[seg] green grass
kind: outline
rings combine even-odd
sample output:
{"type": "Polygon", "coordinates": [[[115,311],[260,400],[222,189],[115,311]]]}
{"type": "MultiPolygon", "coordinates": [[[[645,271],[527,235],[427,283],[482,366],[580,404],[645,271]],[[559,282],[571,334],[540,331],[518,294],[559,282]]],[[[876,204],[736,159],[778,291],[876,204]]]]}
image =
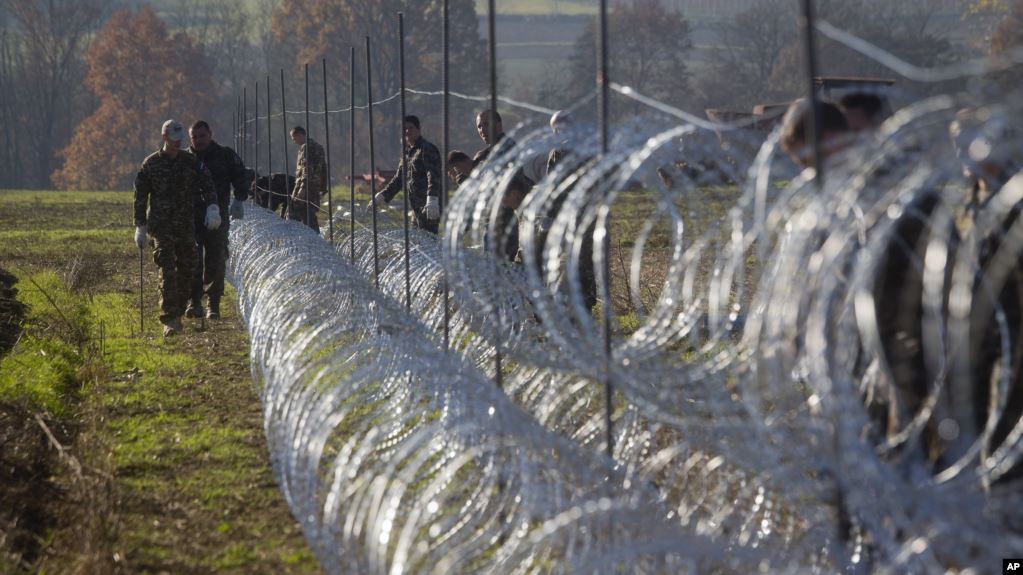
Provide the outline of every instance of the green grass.
{"type": "MultiPolygon", "coordinates": [[[[246,572],[268,565],[287,566],[286,572],[315,572],[317,563],[294,528],[286,539],[280,535],[279,519],[264,517],[260,510],[271,506],[287,512],[265,464],[265,446],[259,425],[259,405],[241,396],[224,378],[225,372],[238,375],[228,364],[247,365],[243,333],[217,330],[217,334],[194,332],[189,346],[180,340],[166,340],[158,335],[159,323],[150,321],[142,338],[127,319],[138,320],[132,299],[115,296],[103,304],[114,326],[108,346],[108,362],[123,376],[93,389],[101,410],[108,415],[112,463],[120,471],[126,489],[161,507],[173,506],[180,500],[188,510],[184,520],[214,545],[190,561],[200,570],[246,572]],[[212,345],[223,350],[211,355],[212,345]],[[239,420],[238,413],[250,415],[239,420]]],[[[173,565],[190,545],[173,521],[154,524],[147,515],[129,514],[125,521],[124,543],[134,551],[134,560],[144,564],[173,565]],[[171,551],[163,547],[165,542],[171,543],[171,551]]],[[[235,310],[224,307],[225,320],[235,310]]],[[[251,392],[251,383],[243,383],[251,392]]]]}
{"type": "Polygon", "coordinates": [[[0,401],[17,403],[26,402],[35,409],[46,411],[57,416],[66,416],[78,382],[76,375],[78,369],[81,365],[80,355],[72,348],[63,342],[51,339],[39,339],[31,338],[18,346],[0,362],[0,401]]]}
{"type": "Polygon", "coordinates": [[[58,416],[80,432],[75,444],[68,446],[78,459],[101,474],[101,486],[80,497],[90,508],[77,510],[74,502],[53,502],[55,514],[66,517],[59,528],[43,536],[56,551],[39,566],[39,572],[113,572],[112,556],[122,557],[134,572],[310,573],[320,570],[275,483],[267,458],[260,405],[249,373],[247,336],[238,323],[235,293],[230,287],[221,308],[223,319],[202,331],[197,321],[188,321],[182,336],[164,340],[158,320],[158,274],[150,253],[144,254],[144,331],[139,326],[139,253],[132,239],[132,195],[124,192],[57,192],[0,190],[0,263],[19,278],[19,299],[29,305],[26,335],[0,363],[0,401],[12,399],[58,416]]]}
{"type": "Polygon", "coordinates": [[[71,293],[54,273],[48,272],[22,279],[18,285],[18,299],[27,306],[26,329],[17,345],[0,360],[0,401],[26,403],[33,409],[48,412],[59,417],[65,417],[74,402],[81,379],[81,372],[89,358],[87,347],[94,320],[85,298],[71,293]]]}

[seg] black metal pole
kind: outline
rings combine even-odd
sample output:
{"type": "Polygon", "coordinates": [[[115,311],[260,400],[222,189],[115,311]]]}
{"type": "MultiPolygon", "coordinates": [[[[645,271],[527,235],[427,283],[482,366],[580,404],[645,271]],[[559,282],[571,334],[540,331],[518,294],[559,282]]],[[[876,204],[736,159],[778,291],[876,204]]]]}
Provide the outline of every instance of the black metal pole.
{"type": "Polygon", "coordinates": [[[404,14],[399,11],[398,17],[399,51],[400,99],[400,142],[401,146],[399,157],[403,159],[400,165],[402,180],[404,239],[404,253],[406,310],[411,308],[410,265],[410,235],[409,228],[410,224],[409,211],[410,207],[409,194],[410,189],[407,162],[404,161],[405,153],[408,143],[405,136],[404,119],[406,112],[405,75],[404,28],[404,14]]]}
{"type": "Polygon", "coordinates": [[[256,137],[257,135],[256,125],[258,121],[258,84],[254,89],[254,95],[253,99],[254,113],[252,117],[252,123],[251,128],[252,132],[251,143],[251,149],[247,150],[245,166],[250,168],[250,164],[255,165],[258,161],[258,146],[256,137]]]}
{"type": "MultiPolygon", "coordinates": [[[[610,258],[610,219],[605,219],[606,228],[602,238],[603,262],[601,273],[605,292],[605,300],[602,310],[604,361],[604,372],[606,452],[609,457],[613,457],[614,444],[612,415],[613,411],[613,384],[611,374],[611,322],[612,318],[610,258]]],[[[609,149],[609,83],[608,79],[609,67],[608,42],[607,0],[600,0],[599,23],[599,71],[598,75],[600,136],[602,156],[607,154],[609,149]]]]}
{"type": "Polygon", "coordinates": [[[375,156],[373,115],[371,38],[366,36],[367,95],[368,115],[370,170],[370,187],[372,222],[374,277],[375,287],[379,289],[379,262],[376,194],[375,185],[376,172],[375,167],[375,156]]]}
{"type": "MultiPolygon", "coordinates": [[[[312,209],[311,196],[309,186],[309,171],[310,167],[308,164],[309,142],[311,139],[311,131],[309,101],[309,85],[308,62],[304,67],[305,103],[305,128],[307,132],[306,139],[306,164],[305,168],[306,176],[304,179],[304,188],[306,212],[306,224],[311,226],[312,218],[312,209]]],[[[296,171],[299,166],[296,165],[296,171]]]]}
{"type": "MultiPolygon", "coordinates": [[[[442,74],[442,163],[443,169],[441,181],[441,191],[440,208],[443,216],[448,204],[448,180],[447,175],[448,169],[447,158],[449,151],[450,92],[449,75],[450,52],[449,21],[449,0],[443,0],[443,14],[442,35],[443,51],[442,74]]],[[[450,348],[450,317],[449,290],[447,268],[445,264],[443,275],[443,304],[444,308],[443,343],[445,351],[450,348]]]]}
{"type": "Polygon", "coordinates": [[[288,147],[287,143],[288,137],[287,114],[286,103],[284,77],[284,71],[282,67],[280,70],[280,82],[282,101],[282,127],[284,135],[284,172],[285,176],[284,180],[285,196],[285,212],[283,217],[290,218],[292,215],[291,194],[292,190],[288,189],[287,182],[287,177],[290,171],[290,164],[288,156],[288,147]]]}
{"type": "Polygon", "coordinates": [[[236,129],[235,140],[236,144],[235,149],[236,151],[240,149],[242,144],[242,132],[243,128],[242,121],[242,113],[243,108],[242,101],[242,97],[238,96],[236,104],[236,129]]]}
{"type": "MultiPolygon", "coordinates": [[[[493,141],[496,122],[497,104],[497,74],[496,41],[496,0],[488,0],[488,41],[490,74],[489,78],[490,96],[490,110],[488,114],[488,129],[491,137],[490,150],[490,156],[492,159],[498,142],[493,141]]],[[[501,341],[501,326],[499,308],[495,305],[494,310],[495,316],[494,320],[495,332],[494,342],[495,348],[495,382],[499,388],[503,388],[503,377],[501,341]]],[[[498,253],[494,253],[495,259],[502,250],[504,246],[497,246],[498,253]]],[[[495,237],[502,237],[504,234],[496,234],[495,237]]]]}
{"type": "Polygon", "coordinates": [[[803,31],[808,83],[807,88],[807,96],[811,111],[808,117],[809,122],[807,132],[810,141],[808,142],[813,152],[813,166],[815,170],[815,184],[818,189],[822,188],[825,175],[823,163],[821,159],[822,146],[819,128],[820,124],[820,103],[816,88],[816,76],[817,66],[814,25],[815,19],[815,12],[812,0],[802,0],[803,13],[800,22],[803,31]]]}
{"type": "Polygon", "coordinates": [[[267,208],[271,210],[273,205],[272,200],[273,193],[272,188],[273,160],[272,145],[272,100],[270,80],[270,76],[267,74],[266,81],[267,117],[267,125],[266,129],[267,139],[267,174],[268,178],[267,191],[267,208]]]}
{"type": "Polygon", "coordinates": [[[254,123],[253,128],[254,132],[253,153],[253,168],[255,177],[259,175],[259,105],[258,101],[259,95],[259,86],[258,81],[255,83],[254,96],[254,123]]]}
{"type": "Polygon", "coordinates": [[[268,181],[266,193],[267,195],[267,208],[273,210],[273,194],[272,177],[273,173],[272,154],[272,106],[270,80],[270,76],[267,75],[266,87],[267,109],[267,144],[268,148],[267,161],[267,171],[268,181]]]}
{"type": "MultiPolygon", "coordinates": [[[[493,131],[496,121],[494,114],[497,110],[497,66],[496,43],[496,4],[495,0],[488,0],[488,34],[489,64],[490,114],[488,121],[489,130],[491,131],[491,137],[493,137],[493,131]]],[[[491,143],[491,152],[492,154],[495,143],[491,143]]]]}
{"type": "MultiPolygon", "coordinates": [[[[814,184],[819,193],[824,189],[825,167],[822,156],[820,101],[818,97],[816,84],[817,68],[815,33],[815,22],[816,18],[813,0],[803,0],[800,24],[803,34],[807,76],[807,97],[811,110],[807,117],[808,122],[806,132],[813,155],[813,165],[815,173],[814,184]]],[[[835,477],[835,507],[837,511],[837,533],[836,542],[848,543],[856,520],[850,515],[842,483],[835,477]]],[[[834,436],[835,450],[841,450],[839,434],[834,436]]],[[[836,545],[836,557],[840,557],[846,547],[836,545]]]]}
{"type": "Polygon", "coordinates": [[[327,70],[326,59],[322,58],[322,65],[323,104],[324,116],[324,121],[326,144],[327,189],[328,201],[328,221],[329,239],[332,245],[334,241],[333,224],[333,217],[334,213],[332,199],[331,170],[331,152],[329,122],[329,112],[327,86],[327,70]]]}
{"type": "Polygon", "coordinates": [[[240,155],[244,165],[246,163],[248,139],[247,122],[248,117],[247,114],[247,106],[248,102],[247,97],[247,88],[243,87],[242,122],[242,142],[240,155]]]}
{"type": "Polygon", "coordinates": [[[355,95],[355,81],[356,77],[355,70],[355,49],[353,45],[350,49],[350,155],[350,239],[349,237],[351,264],[355,266],[355,220],[356,216],[355,203],[356,179],[356,118],[355,95]]]}
{"type": "Polygon", "coordinates": [[[140,271],[139,278],[139,296],[140,318],[140,329],[139,338],[143,337],[144,329],[144,247],[139,247],[139,267],[140,271]]]}

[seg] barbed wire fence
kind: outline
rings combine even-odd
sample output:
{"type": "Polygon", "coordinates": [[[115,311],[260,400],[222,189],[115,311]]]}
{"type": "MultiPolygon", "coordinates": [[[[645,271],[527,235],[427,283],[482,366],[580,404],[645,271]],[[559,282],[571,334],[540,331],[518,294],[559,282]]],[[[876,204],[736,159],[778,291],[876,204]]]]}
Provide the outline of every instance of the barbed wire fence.
{"type": "MultiPolygon", "coordinates": [[[[718,123],[654,100],[608,76],[607,2],[600,3],[598,82],[574,108],[596,104],[598,122],[553,133],[544,124],[553,110],[497,95],[493,0],[489,16],[490,95],[453,94],[448,88],[446,25],[442,91],[407,88],[374,101],[371,83],[372,41],[366,37],[366,101],[355,104],[356,48],[350,49],[350,102],[335,110],[326,104],[328,60],[322,59],[324,110],[287,109],[282,69],[279,112],[273,110],[268,74],[265,110],[249,114],[245,90],[236,123],[246,162],[259,170],[259,125],[267,137],[266,172],[273,172],[272,118],[322,116],[327,147],[332,115],[354,127],[357,110],[370,117],[366,135],[350,130],[349,198],[335,207],[330,185],[321,233],[255,208],[232,229],[232,273],[252,342],[253,374],[260,386],[272,461],[289,504],[327,572],[731,571],[755,566],[771,572],[935,572],[950,569],[985,571],[1023,551],[1018,470],[1023,452],[1018,355],[1019,314],[1011,293],[1023,244],[1015,216],[1022,193],[1018,94],[1007,90],[994,98],[965,91],[926,99],[897,112],[870,141],[851,142],[841,158],[797,175],[778,151],[779,129],[766,133],[751,122],[718,123]],[[407,200],[399,217],[377,206],[373,108],[401,102],[406,94],[441,99],[444,159],[447,155],[450,99],[521,109],[545,122],[524,122],[452,195],[443,183],[441,236],[410,227],[407,200]],[[1002,149],[1002,188],[981,206],[971,205],[962,174],[963,161],[975,170],[1002,149]],[[500,219],[511,181],[554,149],[564,158],[536,181],[510,225],[500,219]],[[643,103],[651,115],[610,127],[607,111],[613,96],[643,103]],[[965,157],[947,134],[964,109],[975,111],[965,157]],[[355,146],[368,147],[370,196],[356,197],[355,146]],[[517,262],[503,256],[511,226],[518,234],[517,262]]],[[[811,1],[803,0],[809,103],[819,110],[813,61],[815,30],[868,55],[903,76],[928,79],[975,78],[1023,61],[1017,52],[1004,61],[921,71],[815,17],[811,1]]],[[[814,121],[815,159],[824,158],[818,121],[814,121]]]]}

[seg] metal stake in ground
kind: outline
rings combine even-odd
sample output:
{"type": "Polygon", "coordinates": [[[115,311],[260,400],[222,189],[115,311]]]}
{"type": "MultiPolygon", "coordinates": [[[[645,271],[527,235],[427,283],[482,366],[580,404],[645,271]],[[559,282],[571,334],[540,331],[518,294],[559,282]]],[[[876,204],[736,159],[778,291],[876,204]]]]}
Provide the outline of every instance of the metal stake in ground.
{"type": "Polygon", "coordinates": [[[331,168],[331,152],[329,122],[329,113],[327,87],[327,72],[326,59],[322,58],[322,74],[324,118],[326,153],[327,181],[328,209],[328,221],[329,239],[332,246],[334,241],[333,222],[334,211],[332,201],[331,168]]]}
{"type": "MultiPolygon", "coordinates": [[[[309,136],[306,138],[311,138],[310,112],[309,109],[309,86],[308,63],[304,66],[305,104],[305,126],[309,136]]],[[[312,209],[309,185],[309,179],[308,176],[304,178],[304,187],[306,211],[306,220],[307,224],[312,221],[311,215],[312,209]]],[[[309,149],[307,144],[306,155],[309,149]]],[[[308,168],[308,157],[306,167],[308,168]]],[[[297,171],[298,166],[295,167],[297,171]]]]}
{"type": "Polygon", "coordinates": [[[248,103],[247,96],[247,88],[243,88],[242,119],[242,137],[241,150],[240,155],[244,165],[247,161],[248,138],[247,107],[248,103]]]}
{"type": "Polygon", "coordinates": [[[379,257],[378,246],[377,209],[375,189],[376,172],[375,167],[374,138],[373,111],[372,86],[371,39],[368,35],[366,41],[367,96],[369,131],[370,181],[370,191],[372,219],[372,233],[374,276],[374,286],[379,289],[379,257]]]}
{"type": "Polygon", "coordinates": [[[290,171],[287,140],[288,140],[287,114],[286,103],[284,77],[284,71],[282,67],[280,70],[280,79],[282,106],[282,111],[281,115],[284,134],[284,163],[285,167],[284,171],[285,205],[285,212],[284,217],[291,217],[291,191],[287,185],[288,176],[290,171]]]}
{"type": "Polygon", "coordinates": [[[243,146],[243,126],[242,117],[243,113],[242,96],[239,95],[236,104],[236,128],[235,141],[236,143],[235,150],[240,150],[243,146]]]}
{"type": "Polygon", "coordinates": [[[139,298],[140,320],[140,337],[142,337],[144,330],[144,247],[140,247],[139,252],[139,298]]]}
{"type": "MultiPolygon", "coordinates": [[[[488,0],[488,35],[490,78],[490,110],[488,114],[488,128],[493,136],[494,127],[496,123],[497,103],[497,73],[496,50],[496,0],[488,0]]],[[[502,365],[503,361],[501,347],[501,320],[499,307],[492,304],[494,314],[495,376],[495,381],[498,388],[503,388],[503,370],[502,365]]],[[[498,142],[490,143],[491,150],[488,159],[493,161],[498,142]]],[[[498,254],[503,250],[503,246],[496,246],[497,253],[493,254],[495,267],[496,268],[498,254]]],[[[496,228],[496,223],[493,219],[490,223],[491,230],[496,228]]],[[[493,277],[498,277],[496,269],[493,277]]]]}
{"type": "Polygon", "coordinates": [[[255,83],[254,98],[254,104],[255,108],[254,115],[254,149],[253,147],[254,174],[258,177],[259,169],[259,106],[258,102],[259,94],[259,86],[258,81],[255,83]]]}
{"type": "MultiPolygon", "coordinates": [[[[411,309],[410,266],[410,243],[409,228],[410,224],[409,211],[410,207],[409,194],[409,168],[406,161],[401,162],[403,188],[404,236],[404,259],[406,308],[411,309]]],[[[400,142],[401,146],[399,158],[404,158],[407,144],[404,127],[404,120],[406,113],[405,84],[404,22],[404,13],[398,12],[399,46],[400,106],[400,142]]]]}
{"type": "Polygon", "coordinates": [[[273,209],[273,195],[272,176],[273,172],[272,155],[272,106],[270,80],[270,76],[267,75],[266,87],[267,109],[267,144],[268,148],[267,161],[267,171],[268,181],[266,193],[267,195],[267,209],[273,209]]]}
{"type": "MultiPolygon", "coordinates": [[[[807,75],[807,97],[811,107],[807,132],[810,139],[810,146],[813,151],[813,164],[815,175],[813,183],[819,192],[823,189],[825,174],[825,165],[822,159],[820,102],[816,88],[817,62],[815,40],[815,23],[816,17],[813,0],[803,0],[800,24],[803,36],[807,75]]],[[[839,544],[848,543],[856,523],[855,517],[849,513],[846,500],[846,494],[840,481],[835,480],[835,507],[838,513],[837,535],[835,539],[835,557],[844,557],[848,562],[847,547],[839,544]]],[[[837,449],[842,448],[837,444],[840,435],[835,434],[834,439],[837,449]]]]}
{"type": "Polygon", "coordinates": [[[809,143],[814,155],[813,164],[816,176],[814,182],[818,190],[822,190],[824,177],[824,165],[820,160],[821,156],[820,117],[820,102],[817,94],[815,78],[817,67],[814,28],[815,16],[812,0],[802,0],[803,12],[800,24],[803,29],[804,47],[808,75],[807,94],[808,101],[811,107],[811,112],[808,116],[809,121],[807,133],[810,139],[809,143]]]}
{"type": "MultiPolygon", "coordinates": [[[[613,384],[611,374],[612,362],[611,339],[612,304],[610,294],[610,219],[604,218],[605,229],[602,239],[603,264],[601,271],[602,276],[604,304],[602,310],[604,361],[604,371],[606,454],[612,458],[614,447],[612,412],[613,394],[613,384]]],[[[599,68],[598,82],[601,155],[607,155],[609,148],[609,85],[608,76],[609,70],[607,8],[607,0],[601,0],[599,16],[599,68]]]]}
{"type": "MultiPolygon", "coordinates": [[[[446,212],[448,201],[448,188],[446,175],[448,170],[447,159],[449,151],[449,98],[450,94],[449,75],[450,52],[449,23],[449,0],[443,0],[443,20],[442,35],[443,51],[442,74],[443,91],[442,100],[442,158],[443,168],[441,180],[441,196],[440,207],[442,215],[446,212]]],[[[443,343],[445,351],[450,348],[450,311],[448,277],[446,264],[443,271],[443,304],[444,308],[443,343]]]]}
{"type": "Polygon", "coordinates": [[[356,142],[356,118],[355,95],[355,49],[353,45],[350,49],[350,147],[350,239],[349,237],[351,263],[354,267],[355,263],[355,222],[356,214],[355,205],[356,177],[355,158],[356,142]]]}

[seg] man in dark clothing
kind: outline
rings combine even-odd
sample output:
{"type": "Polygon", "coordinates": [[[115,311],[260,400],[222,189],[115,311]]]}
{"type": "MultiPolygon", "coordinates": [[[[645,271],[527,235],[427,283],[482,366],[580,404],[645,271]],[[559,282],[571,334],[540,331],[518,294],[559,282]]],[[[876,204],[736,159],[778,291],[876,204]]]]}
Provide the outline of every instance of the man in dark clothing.
{"type": "Polygon", "coordinates": [[[474,166],[472,159],[466,154],[459,150],[453,150],[449,152],[447,160],[448,170],[448,174],[453,183],[457,186],[461,186],[469,177],[474,166]]]}
{"type": "MultiPolygon", "coordinates": [[[[802,169],[814,166],[814,151],[810,145],[811,140],[809,129],[813,108],[807,100],[801,99],[791,104],[783,119],[779,144],[782,150],[789,154],[794,163],[802,169]]],[[[825,161],[847,147],[851,130],[845,116],[837,106],[829,102],[818,102],[820,125],[816,128],[820,135],[819,146],[823,156],[821,162],[825,161]]]]}
{"type": "Polygon", "coordinates": [[[206,230],[215,230],[222,224],[214,182],[208,169],[191,153],[182,149],[186,135],[183,127],[178,121],[168,120],[162,127],[163,148],[146,158],[136,176],[134,184],[134,206],[135,240],[140,250],[145,247],[147,234],[153,238],[155,263],[160,267],[161,314],[159,319],[164,326],[164,336],[170,336],[182,331],[181,320],[197,265],[196,244],[196,227],[205,224],[206,230]],[[205,214],[204,221],[196,222],[195,213],[196,206],[201,206],[205,214]]]}
{"type": "Polygon", "coordinates": [[[440,152],[437,147],[421,136],[419,118],[413,115],[407,115],[404,119],[405,150],[397,171],[385,188],[375,196],[378,204],[388,204],[404,187],[406,170],[408,174],[408,200],[414,214],[414,222],[417,228],[434,233],[438,233],[440,217],[440,206],[439,202],[442,173],[440,152]]]}
{"type": "MultiPolygon", "coordinates": [[[[476,153],[473,159],[474,167],[479,165],[487,159],[496,145],[505,139],[502,118],[498,112],[489,109],[478,112],[476,116],[476,128],[480,137],[487,146],[476,153]]],[[[515,141],[509,139],[504,145],[504,149],[509,149],[516,145],[515,141]]]]}
{"type": "Polygon", "coordinates": [[[282,217],[287,217],[285,210],[290,191],[294,189],[296,181],[294,176],[282,173],[273,173],[267,176],[257,176],[251,185],[251,195],[257,204],[274,212],[279,212],[282,217]]]}
{"type": "MultiPolygon", "coordinates": [[[[514,210],[519,207],[533,185],[519,169],[503,192],[494,235],[494,244],[498,246],[498,252],[510,261],[514,261],[519,249],[518,220],[514,210]]],[[[489,159],[493,151],[499,144],[502,151],[510,149],[516,145],[515,141],[505,136],[502,119],[496,110],[487,110],[479,111],[476,116],[476,129],[486,147],[476,153],[473,159],[473,167],[477,166],[489,159]]]]}
{"type": "Polygon", "coordinates": [[[839,105],[845,116],[850,129],[854,131],[874,131],[882,124],[889,114],[885,113],[887,109],[886,99],[879,94],[863,92],[855,92],[846,95],[841,98],[839,105]]]}
{"type": "MultiPolygon", "coordinates": [[[[190,127],[189,134],[192,144],[190,150],[212,175],[217,194],[217,202],[221,213],[230,212],[230,219],[241,219],[243,215],[243,206],[248,190],[248,179],[245,168],[240,158],[231,148],[220,145],[212,139],[212,132],[207,122],[199,120],[190,127]]],[[[228,258],[229,218],[218,229],[210,231],[200,226],[201,210],[196,210],[196,237],[199,261],[193,282],[189,303],[185,313],[186,317],[201,317],[204,313],[201,300],[205,291],[209,299],[209,309],[204,314],[210,319],[220,319],[220,301],[224,291],[226,264],[228,258]]]]}

